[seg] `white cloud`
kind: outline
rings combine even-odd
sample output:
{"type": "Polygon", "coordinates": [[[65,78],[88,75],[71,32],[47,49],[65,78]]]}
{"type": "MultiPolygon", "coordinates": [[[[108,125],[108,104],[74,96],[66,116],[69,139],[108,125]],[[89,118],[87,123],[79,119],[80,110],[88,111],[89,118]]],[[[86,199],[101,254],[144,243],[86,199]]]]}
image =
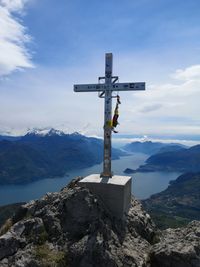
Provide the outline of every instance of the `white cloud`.
{"type": "Polygon", "coordinates": [[[7,10],[12,11],[18,12],[23,10],[24,6],[28,1],[29,0],[0,0],[0,5],[1,5],[7,9],[7,10]]]}
{"type": "MultiPolygon", "coordinates": [[[[131,97],[124,99],[120,108],[119,129],[121,128],[125,133],[148,134],[158,133],[161,134],[172,134],[176,133],[193,134],[200,134],[200,121],[199,117],[200,109],[199,101],[200,97],[200,70],[198,65],[193,65],[179,71],[175,71],[173,75],[169,75],[175,79],[168,79],[168,83],[162,82],[159,84],[149,85],[148,81],[146,91],[140,92],[133,92],[131,97]],[[125,102],[125,107],[123,104],[125,102]]],[[[146,73],[143,74],[145,78],[146,73]]]]}
{"type": "MultiPolygon", "coordinates": [[[[70,131],[80,131],[90,135],[97,135],[102,136],[103,132],[103,99],[99,99],[96,93],[73,93],[73,83],[93,83],[104,68],[103,63],[101,66],[96,65],[96,60],[89,60],[87,65],[83,64],[76,67],[61,69],[42,68],[41,66],[28,72],[20,72],[15,79],[9,79],[0,83],[6,90],[2,90],[0,100],[0,125],[10,128],[19,129],[50,126],[64,130],[70,131]]],[[[119,110],[120,113],[118,130],[120,134],[140,134],[138,135],[153,134],[167,135],[176,134],[200,134],[200,118],[199,120],[200,108],[199,102],[200,96],[200,82],[197,77],[186,81],[182,79],[177,84],[177,80],[168,79],[168,83],[162,82],[159,84],[150,86],[148,81],[146,91],[136,92],[128,92],[120,93],[122,103],[119,110]]],[[[131,77],[132,69],[126,68],[127,75],[131,77]]],[[[144,78],[149,71],[142,70],[141,74],[144,78]]],[[[119,82],[128,81],[127,76],[119,82]]],[[[116,99],[113,99],[113,107],[114,109],[116,99]]],[[[151,79],[157,81],[156,77],[151,79]]],[[[120,70],[116,72],[120,75],[120,70]]]]}
{"type": "Polygon", "coordinates": [[[175,74],[172,75],[172,77],[176,79],[181,80],[187,81],[195,79],[196,80],[200,80],[200,65],[194,65],[192,66],[191,66],[185,69],[180,69],[176,70],[175,74]]]}
{"type": "Polygon", "coordinates": [[[12,12],[13,11],[18,12],[22,10],[26,1],[19,1],[15,0],[11,1],[5,0],[0,0],[0,26],[1,24],[0,31],[0,76],[6,75],[12,72],[17,69],[34,67],[31,61],[31,55],[27,50],[25,46],[28,41],[30,41],[30,36],[26,33],[26,29],[15,17],[12,12]]]}

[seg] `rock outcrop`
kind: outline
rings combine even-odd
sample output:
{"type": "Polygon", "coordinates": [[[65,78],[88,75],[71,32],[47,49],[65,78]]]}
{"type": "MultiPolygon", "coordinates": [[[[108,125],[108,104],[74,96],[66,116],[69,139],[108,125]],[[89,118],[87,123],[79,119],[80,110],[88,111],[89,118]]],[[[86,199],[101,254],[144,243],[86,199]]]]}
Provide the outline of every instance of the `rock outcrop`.
{"type": "Polygon", "coordinates": [[[106,208],[98,197],[92,194],[88,189],[79,187],[75,181],[70,184],[57,193],[48,193],[42,199],[30,202],[22,206],[9,222],[4,225],[0,231],[0,267],[38,267],[42,266],[75,267],[126,267],[130,266],[137,267],[179,267],[200,266],[200,222],[193,222],[187,228],[181,229],[171,229],[161,232],[156,230],[155,226],[150,217],[142,208],[141,204],[133,196],[130,210],[126,217],[126,221],[121,221],[114,218],[110,212],[106,208]]]}
{"type": "Polygon", "coordinates": [[[170,228],[162,232],[160,239],[160,242],[156,244],[152,247],[152,251],[150,256],[151,258],[151,266],[156,267],[200,267],[200,221],[194,221],[190,223],[186,228],[170,229],[170,228]]]}

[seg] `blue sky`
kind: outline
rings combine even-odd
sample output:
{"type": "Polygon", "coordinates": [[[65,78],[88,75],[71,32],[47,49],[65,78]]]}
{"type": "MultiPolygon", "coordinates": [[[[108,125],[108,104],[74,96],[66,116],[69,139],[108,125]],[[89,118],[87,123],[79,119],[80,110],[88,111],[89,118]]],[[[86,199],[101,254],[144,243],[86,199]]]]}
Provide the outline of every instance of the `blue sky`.
{"type": "Polygon", "coordinates": [[[199,1],[142,1],[111,1],[50,1],[45,0],[41,1],[36,0],[25,7],[26,14],[23,18],[24,24],[28,29],[28,33],[33,37],[33,41],[29,47],[34,53],[33,61],[37,64],[49,66],[70,66],[77,63],[77,56],[82,63],[95,54],[103,53],[107,51],[111,51],[115,54],[122,53],[137,53],[155,58],[155,61],[162,56],[169,64],[169,56],[176,54],[176,58],[171,58],[170,62],[175,63],[179,62],[179,65],[197,62],[198,63],[197,53],[189,53],[189,49],[198,51],[199,42],[199,13],[200,5],[199,1]]]}
{"type": "Polygon", "coordinates": [[[115,54],[122,53],[137,53],[155,58],[156,60],[161,57],[169,63],[168,56],[176,54],[176,58],[171,58],[172,63],[178,63],[182,67],[183,64],[198,62],[197,54],[189,52],[189,49],[198,51],[199,43],[199,28],[200,20],[199,15],[200,5],[199,1],[159,1],[155,0],[125,1],[66,1],[50,1],[45,0],[41,1],[36,0],[34,4],[30,6],[24,19],[24,24],[28,27],[29,33],[33,36],[34,40],[33,48],[35,51],[34,61],[39,64],[50,66],[70,66],[77,63],[77,57],[82,62],[86,61],[96,53],[103,53],[107,51],[111,51],[115,54]]]}
{"type": "Polygon", "coordinates": [[[120,76],[120,81],[144,81],[148,84],[146,92],[121,93],[120,120],[119,131],[123,134],[138,134],[142,135],[157,134],[170,135],[177,134],[194,135],[200,132],[199,106],[200,88],[200,2],[196,0],[186,1],[156,0],[120,1],[116,0],[104,1],[31,0],[0,0],[0,131],[20,133],[28,128],[37,127],[51,127],[61,128],[67,131],[80,131],[86,134],[102,136],[103,114],[103,103],[95,93],[85,94],[74,94],[72,88],[74,83],[96,83],[98,76],[104,75],[104,52],[112,52],[114,56],[114,74],[120,76]]]}

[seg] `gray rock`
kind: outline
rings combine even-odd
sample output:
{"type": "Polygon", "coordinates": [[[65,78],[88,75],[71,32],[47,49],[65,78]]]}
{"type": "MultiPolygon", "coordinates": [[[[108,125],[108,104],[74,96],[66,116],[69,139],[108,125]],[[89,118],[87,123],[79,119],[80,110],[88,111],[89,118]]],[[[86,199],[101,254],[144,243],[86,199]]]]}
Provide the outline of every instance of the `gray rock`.
{"type": "Polygon", "coordinates": [[[9,232],[4,235],[0,237],[0,260],[4,259],[9,256],[11,256],[17,252],[19,248],[23,247],[25,246],[25,242],[16,235],[14,234],[16,233],[9,232]]]}
{"type": "Polygon", "coordinates": [[[172,229],[168,229],[162,232],[161,239],[159,243],[153,246],[151,254],[151,261],[152,267],[199,267],[200,265],[200,221],[194,221],[190,223],[186,228],[172,229]]]}
{"type": "Polygon", "coordinates": [[[88,189],[79,187],[74,180],[69,186],[64,188],[58,193],[49,193],[39,200],[31,202],[23,206],[19,215],[15,217],[14,224],[6,234],[0,237],[0,266],[5,267],[30,267],[51,266],[66,267],[64,266],[77,267],[126,267],[130,266],[141,267],[180,267],[195,267],[200,266],[199,256],[200,248],[200,222],[194,222],[189,224],[187,228],[175,229],[171,229],[161,232],[157,231],[150,217],[143,209],[140,203],[133,196],[130,210],[126,217],[126,221],[116,220],[109,212],[98,197],[92,194],[88,189]]]}

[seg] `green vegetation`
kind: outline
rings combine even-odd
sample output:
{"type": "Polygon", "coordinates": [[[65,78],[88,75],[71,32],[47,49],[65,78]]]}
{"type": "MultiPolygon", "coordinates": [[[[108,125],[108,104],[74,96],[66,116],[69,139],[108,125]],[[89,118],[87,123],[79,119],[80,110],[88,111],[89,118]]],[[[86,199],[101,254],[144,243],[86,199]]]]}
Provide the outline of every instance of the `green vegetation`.
{"type": "Polygon", "coordinates": [[[48,234],[44,226],[42,230],[41,228],[41,231],[39,235],[39,238],[38,243],[42,245],[43,244],[48,240],[48,234]]]}
{"type": "Polygon", "coordinates": [[[168,188],[162,192],[152,196],[148,199],[143,201],[144,208],[147,210],[152,217],[159,228],[164,229],[170,227],[174,228],[184,226],[189,222],[193,220],[200,220],[200,173],[188,173],[178,177],[175,181],[172,181],[168,188]]]}
{"type": "Polygon", "coordinates": [[[5,232],[6,234],[8,230],[12,227],[13,223],[11,219],[10,218],[6,220],[6,221],[0,229],[0,236],[5,234],[5,232]]]}
{"type": "Polygon", "coordinates": [[[65,252],[61,251],[59,251],[51,250],[48,244],[46,242],[45,244],[36,246],[35,248],[34,255],[36,259],[40,262],[41,266],[42,267],[66,267],[68,266],[66,262],[66,256],[65,252]]]}
{"type": "Polygon", "coordinates": [[[172,228],[177,228],[186,226],[190,221],[189,219],[184,218],[176,216],[171,216],[168,214],[167,214],[160,212],[152,211],[154,212],[150,211],[149,210],[149,215],[150,213],[151,217],[155,223],[157,227],[163,230],[163,229],[172,228]]]}
{"type": "Polygon", "coordinates": [[[13,204],[2,206],[0,206],[0,228],[1,228],[7,219],[11,218],[14,214],[19,208],[22,204],[25,204],[23,203],[15,203],[17,204],[13,204]]]}
{"type": "Polygon", "coordinates": [[[30,243],[32,242],[38,244],[39,246],[45,244],[46,241],[48,241],[48,238],[49,236],[44,226],[44,225],[41,227],[37,228],[37,230],[33,229],[30,230],[27,234],[27,239],[30,243]]]}

